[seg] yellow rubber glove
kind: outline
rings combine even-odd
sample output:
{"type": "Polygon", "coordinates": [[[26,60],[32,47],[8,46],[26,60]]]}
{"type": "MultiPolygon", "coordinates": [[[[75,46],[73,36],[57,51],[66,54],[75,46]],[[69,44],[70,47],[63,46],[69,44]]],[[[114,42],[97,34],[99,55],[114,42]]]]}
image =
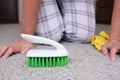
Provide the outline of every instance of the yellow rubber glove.
{"type": "Polygon", "coordinates": [[[99,51],[101,51],[102,45],[105,44],[108,40],[109,36],[107,32],[103,31],[101,32],[99,33],[101,34],[93,36],[91,41],[91,45],[92,45],[99,51]]]}
{"type": "Polygon", "coordinates": [[[99,35],[107,39],[109,38],[108,32],[102,31],[101,31],[99,35]]]}

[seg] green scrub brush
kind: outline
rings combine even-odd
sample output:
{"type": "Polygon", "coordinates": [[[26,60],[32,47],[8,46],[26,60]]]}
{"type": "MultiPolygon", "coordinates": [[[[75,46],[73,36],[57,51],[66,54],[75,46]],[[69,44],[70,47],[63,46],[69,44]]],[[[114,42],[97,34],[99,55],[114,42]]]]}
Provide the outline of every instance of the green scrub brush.
{"type": "Polygon", "coordinates": [[[57,50],[49,50],[45,49],[41,50],[39,49],[32,49],[27,52],[28,63],[28,67],[53,67],[60,66],[64,66],[68,64],[68,51],[65,49],[66,48],[57,42],[46,38],[30,35],[26,34],[21,34],[22,38],[28,41],[33,43],[37,43],[51,45],[57,48],[55,49],[57,50]]]}

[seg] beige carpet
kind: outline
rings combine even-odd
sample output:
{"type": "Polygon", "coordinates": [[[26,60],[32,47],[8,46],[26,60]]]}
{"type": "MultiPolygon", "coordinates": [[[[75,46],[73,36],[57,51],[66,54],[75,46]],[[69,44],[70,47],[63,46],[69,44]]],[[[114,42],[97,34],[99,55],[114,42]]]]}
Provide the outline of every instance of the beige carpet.
{"type": "MultiPolygon", "coordinates": [[[[28,68],[26,62],[27,60],[25,55],[17,54],[14,55],[5,60],[0,59],[0,80],[120,80],[120,58],[118,54],[117,59],[116,61],[110,61],[108,55],[106,56],[103,55],[99,52],[92,46],[89,44],[80,44],[76,43],[62,42],[62,44],[66,47],[70,54],[69,57],[69,64],[65,67],[44,68],[28,68]]],[[[20,36],[21,26],[17,24],[10,24],[8,25],[0,25],[0,45],[2,45],[10,43],[19,39],[20,36]]],[[[98,24],[96,30],[96,34],[97,34],[101,31],[108,31],[109,29],[109,25],[104,25],[98,24]]]]}

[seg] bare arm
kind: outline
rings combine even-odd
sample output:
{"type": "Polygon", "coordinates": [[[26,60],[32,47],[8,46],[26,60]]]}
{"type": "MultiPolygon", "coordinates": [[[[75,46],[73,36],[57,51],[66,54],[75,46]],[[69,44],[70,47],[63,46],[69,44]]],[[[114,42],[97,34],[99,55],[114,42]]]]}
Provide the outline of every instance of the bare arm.
{"type": "Polygon", "coordinates": [[[114,0],[114,4],[113,13],[111,25],[110,35],[110,39],[116,39],[120,40],[120,0],[114,0]]]}
{"type": "MultiPolygon", "coordinates": [[[[33,35],[35,31],[37,19],[38,14],[39,10],[40,0],[23,0],[22,9],[22,33],[31,34],[33,35]]],[[[25,39],[20,39],[20,40],[16,42],[9,45],[1,46],[0,47],[0,57],[5,58],[6,58],[12,54],[18,52],[23,53],[23,54],[27,52],[29,50],[35,46],[33,44],[29,42],[24,40],[25,39]]]]}
{"type": "Polygon", "coordinates": [[[22,11],[22,33],[30,34],[34,34],[36,26],[37,19],[39,10],[40,2],[40,0],[23,0],[22,11]]]}
{"type": "Polygon", "coordinates": [[[110,54],[110,58],[111,60],[115,60],[116,58],[116,53],[119,52],[120,52],[120,0],[114,0],[114,4],[113,13],[112,19],[110,32],[110,36],[108,42],[102,46],[102,53],[105,54],[109,53],[110,54]]]}

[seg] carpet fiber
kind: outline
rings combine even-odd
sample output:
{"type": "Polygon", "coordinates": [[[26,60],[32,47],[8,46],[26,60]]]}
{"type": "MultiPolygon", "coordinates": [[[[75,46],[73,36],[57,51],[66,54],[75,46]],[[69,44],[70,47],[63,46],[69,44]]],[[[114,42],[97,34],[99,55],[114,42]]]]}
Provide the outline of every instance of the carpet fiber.
{"type": "MultiPolygon", "coordinates": [[[[6,60],[0,59],[0,80],[120,80],[120,57],[118,54],[117,56],[117,60],[115,61],[110,61],[109,56],[109,55],[104,56],[99,52],[92,46],[89,44],[80,44],[76,42],[72,43],[68,42],[62,42],[62,44],[66,47],[70,54],[69,57],[69,63],[67,66],[63,67],[45,68],[28,68],[26,62],[27,64],[27,59],[25,55],[17,54],[11,56],[7,59],[6,60]]],[[[10,24],[6,25],[0,25],[0,45],[3,45],[11,43],[18,40],[20,36],[21,28],[22,27],[18,24],[10,24]]],[[[96,34],[97,34],[101,31],[108,31],[110,26],[108,25],[97,24],[96,30],[96,34]]],[[[37,48],[41,47],[37,45],[36,48],[37,48]]],[[[49,49],[49,45],[44,47],[48,47],[49,49]]]]}

